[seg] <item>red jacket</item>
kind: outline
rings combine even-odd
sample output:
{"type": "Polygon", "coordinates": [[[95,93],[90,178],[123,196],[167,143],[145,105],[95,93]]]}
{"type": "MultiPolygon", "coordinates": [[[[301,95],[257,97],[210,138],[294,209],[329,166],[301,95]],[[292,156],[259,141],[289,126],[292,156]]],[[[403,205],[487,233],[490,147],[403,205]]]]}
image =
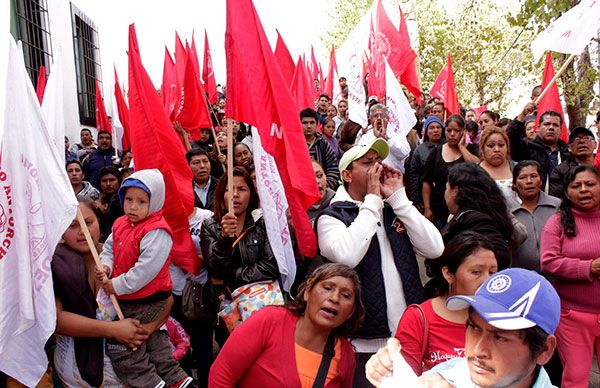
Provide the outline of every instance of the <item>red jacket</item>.
{"type": "MultiPolygon", "coordinates": [[[[212,388],[228,387],[249,388],[300,388],[301,384],[299,379],[295,356],[295,330],[298,317],[285,308],[281,307],[266,307],[255,313],[252,317],[236,328],[226,342],[210,370],[209,385],[212,388]]],[[[355,358],[351,344],[345,339],[340,339],[342,343],[342,352],[338,368],[339,374],[324,386],[328,388],[339,387],[348,388],[352,387],[355,364],[355,358]]]]}
{"type": "MultiPolygon", "coordinates": [[[[113,226],[113,243],[114,265],[112,276],[114,278],[129,271],[136,263],[140,254],[140,243],[144,236],[149,232],[156,229],[163,229],[171,235],[171,229],[162,215],[162,211],[157,211],[142,221],[136,224],[132,224],[126,216],[122,216],[117,219],[113,226]]],[[[156,277],[145,286],[135,293],[117,296],[120,299],[141,299],[152,295],[160,291],[171,291],[172,285],[168,267],[171,260],[168,258],[156,277]]]]}

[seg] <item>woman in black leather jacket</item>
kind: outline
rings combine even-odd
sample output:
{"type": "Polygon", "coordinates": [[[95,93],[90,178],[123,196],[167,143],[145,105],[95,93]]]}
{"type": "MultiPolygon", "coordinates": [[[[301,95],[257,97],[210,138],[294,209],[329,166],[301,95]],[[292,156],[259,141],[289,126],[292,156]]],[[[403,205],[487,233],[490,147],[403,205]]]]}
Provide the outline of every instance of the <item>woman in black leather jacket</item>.
{"type": "Polygon", "coordinates": [[[247,171],[241,167],[234,167],[233,172],[233,213],[228,213],[227,205],[230,194],[227,190],[227,175],[223,176],[215,189],[214,216],[204,222],[201,233],[201,242],[204,261],[212,278],[220,279],[232,291],[236,288],[253,282],[279,279],[278,265],[269,243],[265,226],[258,208],[259,198],[252,181],[247,171]]]}

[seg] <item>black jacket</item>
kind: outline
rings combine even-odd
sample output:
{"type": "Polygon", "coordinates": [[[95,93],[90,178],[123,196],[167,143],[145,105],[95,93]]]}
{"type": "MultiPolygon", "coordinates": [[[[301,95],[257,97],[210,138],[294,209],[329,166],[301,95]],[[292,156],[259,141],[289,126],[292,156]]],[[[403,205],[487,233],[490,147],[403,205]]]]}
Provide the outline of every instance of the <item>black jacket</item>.
{"type": "Polygon", "coordinates": [[[212,210],[214,201],[214,195],[216,186],[218,183],[219,179],[211,175],[211,180],[209,186],[207,195],[206,204],[203,204],[194,189],[194,206],[200,208],[208,210],[212,210]]]}
{"type": "Polygon", "coordinates": [[[225,284],[233,289],[254,282],[278,279],[280,274],[276,260],[269,243],[265,226],[262,218],[255,223],[249,213],[245,221],[243,236],[233,249],[232,247],[236,238],[222,236],[220,222],[212,218],[205,220],[201,230],[201,244],[204,261],[211,276],[224,280],[225,284]]]}
{"type": "MultiPolygon", "coordinates": [[[[538,162],[541,166],[542,172],[543,187],[545,187],[551,168],[550,158],[549,156],[550,148],[544,144],[538,136],[533,140],[529,141],[525,139],[526,135],[525,130],[524,123],[518,120],[513,120],[507,129],[507,133],[510,141],[511,153],[511,158],[517,162],[525,160],[533,160],[538,162]]],[[[568,145],[563,141],[559,139],[557,146],[561,161],[566,161],[569,155],[568,145]]]]}
{"type": "Polygon", "coordinates": [[[563,195],[566,177],[570,170],[571,170],[578,166],[579,164],[574,158],[570,157],[565,160],[557,167],[553,171],[549,179],[549,190],[548,194],[555,197],[561,199],[563,195]]]}

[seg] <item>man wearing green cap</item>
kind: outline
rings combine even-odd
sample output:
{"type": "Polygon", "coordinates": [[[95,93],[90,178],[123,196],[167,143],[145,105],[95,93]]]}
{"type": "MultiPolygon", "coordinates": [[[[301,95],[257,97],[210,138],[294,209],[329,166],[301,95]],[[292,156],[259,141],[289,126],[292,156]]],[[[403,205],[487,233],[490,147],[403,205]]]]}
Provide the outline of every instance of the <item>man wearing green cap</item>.
{"type": "Polygon", "coordinates": [[[438,258],[444,249],[442,238],[436,227],[432,224],[414,208],[406,195],[401,172],[380,162],[389,155],[389,146],[385,140],[378,138],[366,144],[358,145],[346,151],[339,164],[343,185],[339,187],[329,207],[322,212],[317,221],[317,227],[320,252],[323,257],[333,262],[346,264],[356,270],[361,281],[363,303],[366,310],[365,321],[356,339],[352,341],[358,355],[354,387],[370,387],[364,373],[364,365],[370,356],[386,343],[387,339],[394,335],[400,318],[407,305],[424,301],[425,297],[419,274],[415,252],[429,258],[438,258]]]}

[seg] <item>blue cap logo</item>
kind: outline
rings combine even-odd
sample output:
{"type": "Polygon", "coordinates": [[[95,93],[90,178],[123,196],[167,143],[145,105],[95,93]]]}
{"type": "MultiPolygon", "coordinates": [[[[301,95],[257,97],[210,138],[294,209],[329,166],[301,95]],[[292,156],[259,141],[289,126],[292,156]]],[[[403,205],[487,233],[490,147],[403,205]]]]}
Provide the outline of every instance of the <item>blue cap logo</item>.
{"type": "Polygon", "coordinates": [[[486,287],[488,292],[496,294],[497,293],[501,293],[509,289],[511,285],[512,280],[508,275],[504,274],[500,274],[490,279],[486,287]]]}

